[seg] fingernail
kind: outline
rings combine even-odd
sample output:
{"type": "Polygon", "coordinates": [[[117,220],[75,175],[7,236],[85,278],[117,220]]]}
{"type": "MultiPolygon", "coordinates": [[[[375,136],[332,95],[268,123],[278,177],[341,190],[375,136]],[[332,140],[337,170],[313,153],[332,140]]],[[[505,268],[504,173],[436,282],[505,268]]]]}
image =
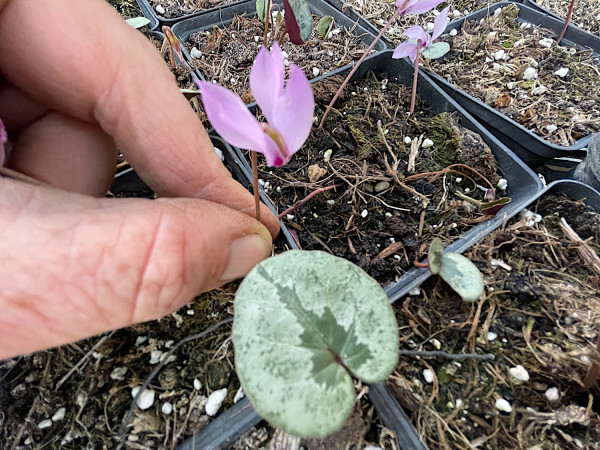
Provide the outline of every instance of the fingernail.
{"type": "Polygon", "coordinates": [[[225,269],[221,277],[221,281],[227,281],[237,279],[244,276],[256,265],[264,259],[271,255],[271,239],[267,231],[268,240],[260,234],[253,234],[244,236],[237,239],[230,245],[229,260],[225,269]]]}

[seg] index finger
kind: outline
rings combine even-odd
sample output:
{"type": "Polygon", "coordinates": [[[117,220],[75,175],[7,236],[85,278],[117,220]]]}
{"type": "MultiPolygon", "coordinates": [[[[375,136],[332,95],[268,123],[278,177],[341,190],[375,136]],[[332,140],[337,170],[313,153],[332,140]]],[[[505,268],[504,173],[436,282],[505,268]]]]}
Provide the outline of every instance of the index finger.
{"type": "MultiPolygon", "coordinates": [[[[0,0],[0,69],[7,80],[49,108],[91,122],[97,122],[105,132],[112,136],[131,164],[151,188],[161,195],[205,198],[254,215],[253,198],[239,183],[235,182],[214,153],[212,145],[201,123],[179,91],[172,75],[158,53],[143,35],[131,27],[103,0],[0,0]],[[51,25],[60,23],[60,29],[51,25]]],[[[263,208],[263,220],[274,235],[278,230],[278,221],[267,209],[263,208]]]]}

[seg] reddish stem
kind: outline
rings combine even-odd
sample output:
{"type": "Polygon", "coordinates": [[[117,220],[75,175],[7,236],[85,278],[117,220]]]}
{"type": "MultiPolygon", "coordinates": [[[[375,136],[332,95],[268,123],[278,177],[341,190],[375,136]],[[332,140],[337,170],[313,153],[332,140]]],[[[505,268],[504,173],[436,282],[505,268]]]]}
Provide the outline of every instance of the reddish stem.
{"type": "Polygon", "coordinates": [[[576,0],[571,0],[568,11],[563,28],[557,42],[559,45],[564,36],[568,27],[569,22],[572,14],[575,1],[576,0]]]}
{"type": "Polygon", "coordinates": [[[272,16],[270,11],[271,7],[271,1],[267,0],[267,3],[265,11],[265,26],[263,38],[263,44],[266,48],[267,46],[267,38],[269,23],[270,17],[272,16]]]}
{"type": "Polygon", "coordinates": [[[251,150],[251,161],[253,181],[253,188],[254,194],[256,215],[256,219],[260,222],[261,221],[260,204],[259,186],[258,179],[258,172],[257,153],[251,150]]]}
{"type": "Polygon", "coordinates": [[[414,64],[414,71],[412,91],[411,102],[409,113],[411,116],[414,112],[416,98],[417,86],[418,75],[418,71],[420,55],[421,43],[422,43],[421,39],[417,39],[417,53],[416,58],[414,64]]]}
{"type": "Polygon", "coordinates": [[[402,12],[409,0],[406,0],[404,4],[399,8],[397,8],[393,15],[367,49],[352,69],[345,79],[328,106],[319,124],[319,128],[322,128],[325,120],[330,111],[355,72],[356,72],[363,61],[369,54],[376,44],[391,25],[393,22],[402,12]]]}
{"type": "Polygon", "coordinates": [[[414,266],[420,268],[425,268],[429,269],[429,267],[430,267],[428,263],[422,263],[416,260],[414,260],[413,263],[414,266]]]}
{"type": "Polygon", "coordinates": [[[336,188],[342,186],[342,182],[334,185],[317,189],[298,202],[279,214],[278,218],[281,219],[305,203],[318,194],[322,192],[336,188]]]}

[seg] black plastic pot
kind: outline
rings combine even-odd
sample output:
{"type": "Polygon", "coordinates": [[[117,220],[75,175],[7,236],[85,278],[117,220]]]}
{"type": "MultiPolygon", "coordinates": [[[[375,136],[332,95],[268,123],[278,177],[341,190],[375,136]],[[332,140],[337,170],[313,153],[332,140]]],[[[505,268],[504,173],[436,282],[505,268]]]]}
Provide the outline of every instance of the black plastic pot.
{"type": "MultiPolygon", "coordinates": [[[[511,203],[505,206],[495,218],[474,227],[450,245],[447,250],[461,253],[483,236],[499,226],[507,219],[513,216],[539,192],[543,189],[543,184],[537,175],[530,170],[516,155],[473,118],[470,114],[440,88],[434,84],[427,75],[419,71],[418,94],[435,113],[456,112],[463,126],[479,134],[491,149],[508,183],[508,195],[512,199],[511,203]]],[[[411,86],[414,69],[406,60],[391,59],[392,50],[380,54],[367,57],[353,76],[353,81],[364,77],[368,71],[374,71],[376,75],[411,86]]],[[[431,275],[428,270],[420,268],[411,268],[399,280],[384,287],[386,293],[392,303],[413,289],[423,283],[431,275]]],[[[234,148],[245,162],[246,172],[251,173],[248,162],[239,148],[234,148]]],[[[350,68],[341,68],[328,75],[346,75],[350,68]]],[[[323,76],[316,78],[315,82],[327,77],[323,76]]]]}
{"type": "MultiPolygon", "coordinates": [[[[591,134],[577,141],[574,145],[566,147],[550,143],[518,123],[481,101],[463,91],[458,87],[449,83],[443,78],[428,71],[432,79],[449,95],[468,111],[476,117],[500,140],[511,149],[530,167],[537,167],[549,159],[566,156],[573,157],[585,156],[585,149],[594,134],[591,134]]],[[[521,22],[528,22],[551,30],[557,34],[561,32],[564,22],[520,3],[518,19],[521,22]]],[[[580,48],[591,48],[599,58],[600,47],[588,37],[592,36],[573,27],[569,27],[560,45],[567,46],[574,46],[580,48]]],[[[446,29],[446,33],[453,29],[460,29],[465,21],[480,20],[495,10],[517,2],[500,2],[478,11],[464,18],[451,22],[446,29]]]]}
{"type": "MultiPolygon", "coordinates": [[[[186,42],[191,34],[200,31],[207,31],[211,30],[213,26],[228,27],[232,22],[235,16],[242,15],[245,11],[250,18],[256,16],[256,2],[252,0],[249,2],[244,2],[240,4],[232,4],[221,8],[217,11],[212,12],[180,22],[173,27],[173,32],[181,41],[186,42]]],[[[359,36],[366,48],[375,40],[375,35],[372,28],[364,21],[357,23],[329,4],[324,0],[310,0],[310,8],[312,13],[321,16],[329,15],[333,17],[337,26],[351,29],[353,34],[359,36]]],[[[380,41],[375,45],[374,50],[378,52],[387,50],[386,44],[380,41]]],[[[283,10],[283,0],[273,0],[273,3],[279,5],[283,10]]],[[[206,79],[200,71],[195,71],[202,79],[206,79]]],[[[316,78],[310,81],[313,83],[317,78],[316,78]]]]}
{"type": "MultiPolygon", "coordinates": [[[[600,37],[597,36],[577,26],[572,24],[573,22],[572,17],[569,23],[569,27],[583,34],[587,35],[584,42],[588,42],[587,47],[594,49],[595,52],[600,53],[600,37]]],[[[549,10],[537,4],[535,0],[524,0],[523,2],[526,6],[530,7],[559,20],[564,24],[565,18],[556,13],[549,10]]]]}
{"type": "Polygon", "coordinates": [[[137,0],[137,3],[141,10],[144,17],[145,17],[151,22],[147,26],[150,31],[154,31],[158,29],[159,23],[158,19],[147,2],[148,1],[142,0],[137,0]]]}
{"type": "Polygon", "coordinates": [[[159,15],[152,6],[148,0],[137,0],[137,1],[145,15],[148,19],[156,21],[157,25],[164,25],[172,27],[177,23],[183,20],[200,16],[209,13],[221,10],[222,8],[243,3],[253,3],[253,0],[242,0],[224,5],[218,6],[182,16],[180,17],[169,19],[159,15]]]}

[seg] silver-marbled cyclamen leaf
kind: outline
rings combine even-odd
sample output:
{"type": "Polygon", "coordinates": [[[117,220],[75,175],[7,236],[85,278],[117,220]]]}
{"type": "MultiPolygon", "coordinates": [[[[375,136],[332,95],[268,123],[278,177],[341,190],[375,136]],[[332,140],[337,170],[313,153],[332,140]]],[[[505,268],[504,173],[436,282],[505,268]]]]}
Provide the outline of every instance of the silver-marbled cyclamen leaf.
{"type": "Polygon", "coordinates": [[[322,437],[341,427],[353,408],[355,394],[352,380],[348,370],[361,381],[374,382],[384,379],[396,366],[398,355],[398,333],[396,321],[388,299],[379,284],[358,267],[343,259],[321,252],[290,251],[264,261],[252,270],[242,283],[236,295],[233,337],[236,353],[236,368],[245,392],[259,414],[276,426],[291,434],[304,437],[322,437]]]}

